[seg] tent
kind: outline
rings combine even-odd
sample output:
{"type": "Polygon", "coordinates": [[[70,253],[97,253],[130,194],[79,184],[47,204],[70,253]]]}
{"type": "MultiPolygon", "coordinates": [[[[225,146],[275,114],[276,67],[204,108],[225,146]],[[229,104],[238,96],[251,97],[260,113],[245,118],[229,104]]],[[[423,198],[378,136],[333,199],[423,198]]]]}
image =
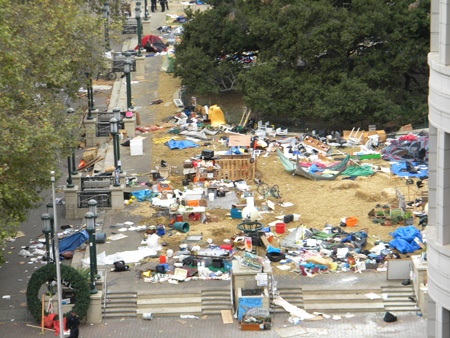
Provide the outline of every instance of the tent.
{"type": "Polygon", "coordinates": [[[212,105],[214,106],[209,107],[208,112],[208,118],[211,122],[211,126],[214,127],[220,126],[221,125],[226,124],[224,117],[224,115],[221,109],[221,108],[216,105],[212,105]]]}
{"type": "MultiPolygon", "coordinates": [[[[143,48],[145,48],[147,52],[154,52],[156,53],[166,51],[166,46],[162,40],[158,37],[154,35],[145,35],[141,40],[141,44],[143,48]]],[[[138,45],[137,47],[136,45],[135,50],[138,49],[138,45]]]]}
{"type": "Polygon", "coordinates": [[[277,148],[277,154],[283,166],[289,173],[305,177],[314,180],[333,180],[343,172],[347,168],[347,164],[350,158],[348,154],[342,161],[319,170],[317,169],[317,165],[313,167],[313,170],[304,168],[298,164],[292,163],[289,159],[285,157],[281,151],[277,148]]]}

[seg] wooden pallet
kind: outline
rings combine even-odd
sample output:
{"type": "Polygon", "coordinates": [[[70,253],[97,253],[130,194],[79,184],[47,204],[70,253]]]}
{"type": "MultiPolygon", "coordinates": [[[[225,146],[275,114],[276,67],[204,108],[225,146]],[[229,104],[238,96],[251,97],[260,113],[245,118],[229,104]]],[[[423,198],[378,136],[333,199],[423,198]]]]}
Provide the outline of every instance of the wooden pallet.
{"type": "Polygon", "coordinates": [[[217,169],[217,177],[220,179],[238,180],[240,179],[249,180],[253,180],[255,176],[256,168],[256,158],[253,162],[250,155],[224,155],[220,157],[220,159],[216,160],[216,165],[220,166],[220,169],[217,169]]]}

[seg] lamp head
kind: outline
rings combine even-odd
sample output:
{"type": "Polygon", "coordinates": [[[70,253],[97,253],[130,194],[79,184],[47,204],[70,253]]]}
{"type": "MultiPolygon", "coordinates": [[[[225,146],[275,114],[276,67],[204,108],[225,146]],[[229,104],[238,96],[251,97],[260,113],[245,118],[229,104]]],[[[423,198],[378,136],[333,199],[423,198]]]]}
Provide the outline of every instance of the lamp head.
{"type": "Polygon", "coordinates": [[[86,226],[87,230],[89,233],[93,233],[95,230],[95,217],[93,213],[88,211],[85,215],[86,222],[86,226]]]}
{"type": "Polygon", "coordinates": [[[41,215],[42,225],[42,232],[45,234],[47,234],[51,232],[51,218],[50,214],[46,213],[45,213],[41,215]]]}

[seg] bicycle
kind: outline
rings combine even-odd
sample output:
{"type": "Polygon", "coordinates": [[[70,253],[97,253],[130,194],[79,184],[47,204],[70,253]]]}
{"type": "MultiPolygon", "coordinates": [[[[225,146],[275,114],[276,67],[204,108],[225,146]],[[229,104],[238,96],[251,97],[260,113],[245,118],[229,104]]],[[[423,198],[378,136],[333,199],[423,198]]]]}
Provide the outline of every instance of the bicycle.
{"type": "Polygon", "coordinates": [[[274,185],[271,187],[267,184],[255,179],[255,181],[257,185],[257,192],[265,199],[269,196],[274,197],[272,198],[280,199],[281,197],[278,185],[274,185]]]}
{"type": "Polygon", "coordinates": [[[117,74],[115,72],[111,71],[107,71],[107,73],[106,74],[101,72],[98,73],[96,79],[98,82],[99,78],[103,78],[104,80],[108,80],[113,81],[117,79],[117,74]]]}

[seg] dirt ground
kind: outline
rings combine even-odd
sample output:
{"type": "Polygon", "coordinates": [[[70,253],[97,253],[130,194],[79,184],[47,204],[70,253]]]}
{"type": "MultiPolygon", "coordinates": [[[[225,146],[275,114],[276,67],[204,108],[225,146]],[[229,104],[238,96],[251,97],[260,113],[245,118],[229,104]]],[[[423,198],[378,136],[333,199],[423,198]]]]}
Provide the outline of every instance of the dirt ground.
{"type": "MultiPolygon", "coordinates": [[[[344,180],[340,177],[333,181],[314,181],[298,176],[293,176],[286,172],[274,151],[267,157],[257,157],[257,177],[270,186],[277,184],[280,188],[281,200],[295,204],[286,208],[276,205],[274,212],[270,214],[264,214],[264,219],[260,222],[265,225],[276,220],[276,216],[296,213],[300,215],[300,220],[287,224],[286,229],[293,228],[303,223],[307,228],[323,229],[325,225],[339,226],[342,218],[351,217],[357,217],[357,226],[343,229],[349,232],[364,230],[368,232],[368,248],[370,249],[376,240],[389,241],[393,238],[388,233],[394,231],[400,225],[386,226],[374,224],[368,214],[376,205],[391,204],[393,207],[396,203],[395,188],[399,189],[404,195],[407,201],[414,200],[413,190],[418,191],[416,185],[410,186],[409,194],[405,179],[395,178],[385,173],[377,173],[369,177],[357,177],[355,181],[344,180]]],[[[152,132],[153,141],[152,158],[153,165],[158,165],[162,159],[172,166],[177,166],[176,174],[170,177],[171,185],[175,188],[182,189],[181,183],[184,160],[201,153],[202,149],[225,150],[217,141],[218,137],[211,141],[213,145],[181,150],[171,150],[160,142],[164,138],[175,136],[167,133],[168,128],[152,132]]],[[[215,223],[203,224],[189,221],[190,227],[190,234],[203,233],[204,240],[211,238],[216,245],[224,244],[223,240],[239,233],[236,227],[240,220],[232,219],[227,215],[230,210],[216,209],[209,212],[218,216],[219,221],[215,223]]],[[[179,80],[166,73],[160,73],[158,97],[165,102],[171,101],[175,90],[179,88],[179,80]]],[[[133,208],[133,213],[143,217],[141,224],[153,225],[167,223],[167,219],[161,218],[151,218],[156,210],[150,207],[148,202],[142,202],[133,208]]],[[[166,106],[162,103],[157,108],[157,121],[161,120],[176,113],[177,109],[172,105],[166,106]]],[[[179,242],[185,235],[174,231],[174,236],[163,238],[169,244],[167,248],[176,248],[179,242]]],[[[361,164],[370,163],[380,166],[389,167],[389,163],[379,159],[359,161],[361,164]]],[[[259,194],[255,193],[255,203],[258,207],[262,201],[258,198],[259,194]]],[[[351,149],[347,148],[342,150],[349,153],[360,148],[351,149]]],[[[226,114],[227,106],[225,102],[221,107],[226,114]]],[[[246,182],[255,190],[254,182],[246,182]]],[[[277,235],[280,240],[288,234],[277,235]]],[[[277,246],[277,237],[272,245],[277,246]]],[[[426,191],[427,185],[420,189],[426,191]]],[[[272,198],[275,203],[281,201],[272,198]]],[[[417,218],[414,225],[418,224],[417,218]]]]}

